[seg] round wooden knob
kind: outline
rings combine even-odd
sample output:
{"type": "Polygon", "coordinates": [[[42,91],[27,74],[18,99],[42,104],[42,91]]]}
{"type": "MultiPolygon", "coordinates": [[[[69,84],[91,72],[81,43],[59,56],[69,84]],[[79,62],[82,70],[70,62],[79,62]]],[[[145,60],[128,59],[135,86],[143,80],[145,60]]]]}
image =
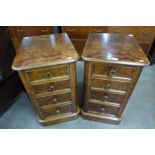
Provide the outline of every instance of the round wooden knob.
{"type": "Polygon", "coordinates": [[[58,108],[56,111],[56,114],[60,114],[60,110],[58,108]]]}
{"type": "Polygon", "coordinates": [[[105,112],[105,110],[106,109],[102,108],[100,110],[101,113],[105,112]]]}
{"type": "Polygon", "coordinates": [[[103,99],[103,101],[108,101],[109,99],[109,97],[108,96],[104,96],[103,99]]]}
{"type": "Polygon", "coordinates": [[[56,104],[57,103],[57,99],[55,97],[52,101],[53,104],[56,104]]]}
{"type": "Polygon", "coordinates": [[[52,86],[49,86],[48,91],[52,92],[53,90],[54,92],[54,86],[50,85],[52,86]]]}
{"type": "Polygon", "coordinates": [[[107,84],[106,87],[106,89],[109,89],[107,90],[112,89],[112,85],[111,84],[107,84]]]}
{"type": "Polygon", "coordinates": [[[110,70],[109,76],[110,75],[111,76],[115,76],[116,75],[116,71],[114,70],[110,70]]]}
{"type": "Polygon", "coordinates": [[[52,73],[51,72],[47,72],[45,75],[46,78],[51,78],[52,77],[52,73]]]}

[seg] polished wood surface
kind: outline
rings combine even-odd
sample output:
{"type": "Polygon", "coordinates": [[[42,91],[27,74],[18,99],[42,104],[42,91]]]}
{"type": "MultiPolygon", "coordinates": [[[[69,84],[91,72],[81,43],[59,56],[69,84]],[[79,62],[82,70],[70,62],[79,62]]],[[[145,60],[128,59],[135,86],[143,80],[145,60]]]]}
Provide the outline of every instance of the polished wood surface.
{"type": "Polygon", "coordinates": [[[125,35],[131,34],[135,37],[141,47],[147,56],[149,54],[151,46],[152,46],[155,36],[155,26],[63,26],[62,28],[62,32],[66,32],[69,36],[75,47],[79,55],[81,56],[86,42],[86,40],[88,37],[89,33],[103,33],[120,34],[127,34],[125,35]]]}
{"type": "Polygon", "coordinates": [[[89,37],[84,50],[82,57],[84,59],[85,63],[84,99],[84,103],[81,112],[83,118],[95,121],[99,121],[101,122],[115,124],[119,124],[122,119],[122,115],[128,101],[139,77],[144,66],[149,65],[149,61],[143,51],[139,46],[136,41],[132,36],[116,34],[102,34],[92,33],[89,37]],[[138,61],[140,57],[141,62],[138,61]]]}
{"type": "Polygon", "coordinates": [[[76,83],[76,60],[78,59],[78,55],[67,35],[68,34],[56,34],[54,35],[44,35],[33,37],[24,38],[21,45],[18,53],[13,64],[13,69],[17,70],[31,100],[36,110],[38,117],[38,121],[43,125],[48,125],[62,122],[75,119],[79,116],[79,110],[77,102],[76,83]]]}
{"type": "Polygon", "coordinates": [[[96,62],[103,62],[119,64],[130,65],[135,65],[142,66],[149,65],[149,62],[145,54],[142,50],[133,36],[129,35],[107,34],[109,33],[91,33],[88,38],[88,40],[84,49],[84,51],[82,55],[82,57],[84,60],[96,62]]]}
{"type": "Polygon", "coordinates": [[[16,51],[17,52],[21,43],[22,39],[25,37],[36,36],[38,35],[53,34],[55,33],[54,28],[54,26],[9,26],[8,28],[11,35],[12,41],[13,41],[14,47],[16,51]]]}
{"type": "Polygon", "coordinates": [[[12,66],[14,70],[31,69],[29,68],[41,67],[49,65],[55,65],[61,63],[67,63],[76,61],[79,58],[77,53],[68,36],[66,33],[62,33],[62,34],[49,35],[45,35],[30,37],[25,37],[22,41],[21,45],[19,49],[16,57],[12,66]]]}

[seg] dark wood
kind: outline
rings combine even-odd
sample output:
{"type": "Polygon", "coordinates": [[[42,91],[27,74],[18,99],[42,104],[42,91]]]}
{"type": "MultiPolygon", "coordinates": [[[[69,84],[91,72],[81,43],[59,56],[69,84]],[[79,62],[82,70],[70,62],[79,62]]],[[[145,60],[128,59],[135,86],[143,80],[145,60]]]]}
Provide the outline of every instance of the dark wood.
{"type": "Polygon", "coordinates": [[[106,32],[106,26],[63,26],[62,28],[62,32],[66,32],[69,36],[70,37],[72,42],[76,49],[79,55],[81,56],[86,42],[88,37],[89,33],[96,32],[100,33],[100,32],[104,33],[102,32],[106,32]]]}
{"type": "Polygon", "coordinates": [[[145,54],[134,38],[133,36],[129,35],[108,34],[106,33],[93,33],[89,35],[88,40],[86,44],[82,58],[83,59],[87,61],[96,62],[102,62],[107,63],[111,62],[117,64],[143,66],[150,64],[145,54]]]}
{"type": "Polygon", "coordinates": [[[77,53],[66,33],[61,34],[36,36],[23,39],[17,55],[12,66],[13,69],[18,70],[20,76],[30,98],[37,112],[39,122],[43,125],[47,125],[61,122],[78,118],[79,110],[77,102],[76,85],[76,62],[79,58],[77,53]]]}
{"type": "Polygon", "coordinates": [[[45,35],[29,37],[28,38],[26,37],[23,39],[17,55],[15,61],[14,59],[13,68],[15,70],[30,69],[38,67],[50,66],[51,65],[63,64],[73,62],[77,60],[79,58],[74,47],[71,42],[66,33],[62,33],[62,34],[45,35]]]}
{"type": "Polygon", "coordinates": [[[131,34],[135,37],[139,44],[142,48],[144,52],[148,55],[151,47],[154,40],[155,34],[155,27],[153,26],[63,26],[62,28],[62,32],[67,32],[72,41],[76,49],[80,56],[81,56],[85,45],[86,40],[90,32],[91,33],[95,32],[102,33],[121,34],[131,34]]]}
{"type": "Polygon", "coordinates": [[[149,65],[149,61],[141,48],[136,41],[133,36],[127,35],[117,34],[91,33],[88,39],[83,52],[82,57],[85,62],[85,86],[84,103],[81,111],[82,117],[86,119],[108,123],[116,124],[120,123],[123,112],[130,96],[134,88],[139,77],[143,67],[149,65]]]}
{"type": "Polygon", "coordinates": [[[18,49],[20,45],[23,38],[24,37],[36,36],[38,35],[53,34],[54,32],[54,26],[10,26],[9,28],[9,32],[10,32],[13,43],[16,51],[18,51],[18,49]]]}

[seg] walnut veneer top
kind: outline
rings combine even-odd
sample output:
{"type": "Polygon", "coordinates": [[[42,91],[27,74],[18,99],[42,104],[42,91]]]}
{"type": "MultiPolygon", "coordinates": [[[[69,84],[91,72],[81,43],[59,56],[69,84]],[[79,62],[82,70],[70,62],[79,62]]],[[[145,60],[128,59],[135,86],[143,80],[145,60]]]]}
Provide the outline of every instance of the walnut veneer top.
{"type": "Polygon", "coordinates": [[[65,33],[61,33],[63,34],[58,34],[44,35],[38,36],[26,37],[23,39],[17,54],[13,63],[12,68],[15,70],[20,70],[46,66],[72,62],[76,61],[79,57],[67,34],[65,33]]]}
{"type": "Polygon", "coordinates": [[[146,56],[144,52],[139,45],[132,35],[113,34],[103,33],[91,33],[89,36],[83,52],[82,58],[87,61],[102,62],[118,64],[130,65],[139,66],[144,66],[149,65],[149,61],[146,56]]]}

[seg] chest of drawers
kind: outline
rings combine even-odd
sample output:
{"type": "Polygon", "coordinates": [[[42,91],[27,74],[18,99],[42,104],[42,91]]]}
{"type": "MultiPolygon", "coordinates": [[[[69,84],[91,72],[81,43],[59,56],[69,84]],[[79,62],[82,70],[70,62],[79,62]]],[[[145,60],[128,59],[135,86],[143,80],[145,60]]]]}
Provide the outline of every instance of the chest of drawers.
{"type": "Polygon", "coordinates": [[[12,69],[17,70],[23,83],[32,102],[36,110],[38,115],[38,119],[41,124],[46,125],[65,121],[70,120],[77,118],[79,113],[79,109],[77,104],[76,85],[76,60],[78,59],[78,55],[66,33],[61,34],[45,35],[29,37],[26,37],[23,39],[18,52],[13,63],[12,69]]]}
{"type": "Polygon", "coordinates": [[[145,53],[147,55],[149,54],[151,46],[152,46],[154,40],[155,34],[155,27],[153,26],[63,26],[62,28],[62,32],[66,32],[69,36],[76,49],[80,56],[81,56],[86,42],[88,37],[89,33],[103,33],[120,34],[126,34],[126,35],[130,34],[134,35],[134,36],[145,53]]]}
{"type": "Polygon", "coordinates": [[[52,34],[54,33],[54,26],[10,26],[9,28],[9,32],[10,32],[13,44],[16,51],[17,52],[23,38],[26,37],[33,36],[52,34]]]}
{"type": "Polygon", "coordinates": [[[116,124],[120,123],[123,112],[130,96],[139,77],[143,67],[149,65],[149,62],[145,54],[136,41],[132,35],[128,35],[101,33],[91,33],[89,36],[82,55],[82,58],[85,62],[85,87],[84,94],[85,98],[83,106],[81,111],[83,118],[103,122],[109,123],[116,124]]]}

